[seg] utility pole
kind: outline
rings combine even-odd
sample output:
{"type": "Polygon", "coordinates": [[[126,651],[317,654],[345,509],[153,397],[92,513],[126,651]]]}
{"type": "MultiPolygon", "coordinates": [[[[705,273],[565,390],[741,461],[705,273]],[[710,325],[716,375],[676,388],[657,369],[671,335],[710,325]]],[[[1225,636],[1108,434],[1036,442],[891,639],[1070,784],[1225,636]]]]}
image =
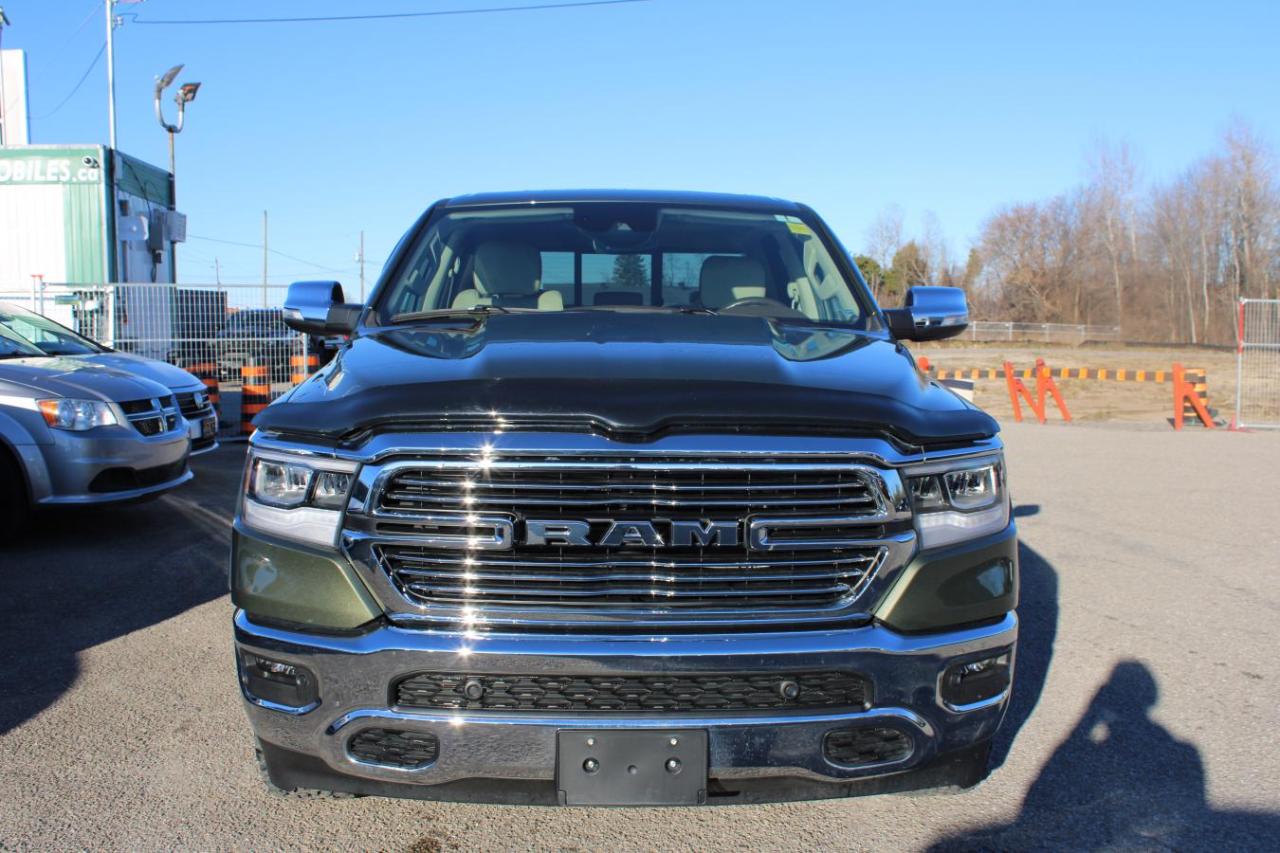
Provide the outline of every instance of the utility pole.
{"type": "Polygon", "coordinates": [[[268,213],[265,209],[263,212],[263,274],[262,278],[263,296],[263,308],[268,307],[268,255],[269,251],[268,236],[268,213]]]}
{"type": "MultiPolygon", "coordinates": [[[[4,81],[4,73],[3,52],[0,53],[0,145],[4,145],[10,136],[6,108],[8,103],[4,81]]],[[[3,31],[6,26],[10,26],[10,22],[4,12],[3,7],[0,7],[0,52],[3,48],[3,31]]]]}
{"type": "Polygon", "coordinates": [[[214,260],[215,272],[215,282],[217,285],[221,285],[220,274],[220,263],[219,259],[216,255],[214,260]]]}
{"type": "Polygon", "coordinates": [[[359,263],[360,301],[362,305],[365,300],[365,260],[364,237],[363,229],[360,233],[359,251],[357,259],[359,263]]]}
{"type": "Polygon", "coordinates": [[[117,142],[115,102],[114,53],[114,46],[113,33],[115,26],[114,8],[116,0],[104,0],[104,6],[106,18],[106,62],[108,86],[108,113],[109,135],[109,148],[114,151],[117,142]]]}

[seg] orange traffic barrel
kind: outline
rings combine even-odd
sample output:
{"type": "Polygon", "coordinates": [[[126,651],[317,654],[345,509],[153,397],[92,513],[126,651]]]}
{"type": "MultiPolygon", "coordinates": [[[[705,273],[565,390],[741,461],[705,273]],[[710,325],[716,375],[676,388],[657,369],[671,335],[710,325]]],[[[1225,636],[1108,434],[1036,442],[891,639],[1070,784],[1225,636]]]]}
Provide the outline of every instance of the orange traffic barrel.
{"type": "Polygon", "coordinates": [[[296,385],[304,381],[310,374],[315,372],[319,366],[319,357],[315,354],[309,354],[304,356],[296,355],[290,357],[291,377],[291,383],[296,385]]]}
{"type": "Polygon", "coordinates": [[[221,418],[220,391],[217,375],[216,364],[212,362],[199,362],[191,365],[190,370],[196,377],[200,379],[206,388],[209,401],[221,418]]]}
{"type": "Polygon", "coordinates": [[[250,435],[255,431],[252,423],[253,417],[267,407],[271,401],[271,389],[268,379],[268,368],[264,365],[245,364],[241,367],[242,391],[240,433],[250,435]]]}

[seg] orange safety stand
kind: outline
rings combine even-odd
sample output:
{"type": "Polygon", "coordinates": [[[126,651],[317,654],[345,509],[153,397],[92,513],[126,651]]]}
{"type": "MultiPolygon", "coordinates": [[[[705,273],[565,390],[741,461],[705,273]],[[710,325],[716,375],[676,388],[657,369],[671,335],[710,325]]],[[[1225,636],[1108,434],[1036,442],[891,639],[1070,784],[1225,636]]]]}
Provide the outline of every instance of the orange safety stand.
{"type": "Polygon", "coordinates": [[[1036,378],[1036,393],[1034,398],[1018,376],[1011,363],[1007,361],[1003,365],[1006,382],[1012,405],[1015,421],[1022,422],[1023,418],[1019,397],[1025,400],[1040,423],[1046,423],[1046,397],[1051,394],[1065,422],[1071,422],[1071,417],[1064,400],[1043,359],[1037,357],[1035,370],[1036,378]]]}
{"type": "Polygon", "coordinates": [[[1051,394],[1065,422],[1071,422],[1072,418],[1066,406],[1063,398],[1049,369],[1042,358],[1036,358],[1036,390],[1042,424],[1044,420],[1044,416],[1046,400],[1046,393],[1051,394]]]}
{"type": "Polygon", "coordinates": [[[1210,429],[1215,427],[1213,420],[1197,391],[1195,383],[1187,380],[1184,369],[1181,363],[1173,363],[1174,430],[1182,430],[1184,423],[1184,405],[1189,406],[1200,419],[1205,428],[1210,429]]]}
{"type": "Polygon", "coordinates": [[[1039,406],[1020,379],[1016,377],[1014,369],[1010,361],[1005,361],[1003,365],[1006,382],[1012,405],[1015,421],[1022,422],[1023,418],[1019,397],[1023,397],[1041,424],[1046,422],[1042,402],[1039,406]]]}

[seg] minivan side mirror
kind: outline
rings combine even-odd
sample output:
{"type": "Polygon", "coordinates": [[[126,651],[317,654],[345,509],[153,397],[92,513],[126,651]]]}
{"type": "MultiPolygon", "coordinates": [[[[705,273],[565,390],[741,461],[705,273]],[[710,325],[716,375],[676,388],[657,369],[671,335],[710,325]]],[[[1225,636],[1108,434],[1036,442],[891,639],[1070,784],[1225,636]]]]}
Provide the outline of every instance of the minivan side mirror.
{"type": "Polygon", "coordinates": [[[964,291],[960,288],[937,286],[920,286],[908,289],[903,308],[884,310],[891,332],[899,339],[917,341],[933,341],[953,337],[964,331],[970,320],[964,291]]]}
{"type": "Polygon", "coordinates": [[[291,284],[288,290],[283,311],[283,319],[290,328],[303,333],[316,335],[350,334],[355,328],[363,306],[345,303],[341,284],[335,281],[303,281],[291,284]]]}

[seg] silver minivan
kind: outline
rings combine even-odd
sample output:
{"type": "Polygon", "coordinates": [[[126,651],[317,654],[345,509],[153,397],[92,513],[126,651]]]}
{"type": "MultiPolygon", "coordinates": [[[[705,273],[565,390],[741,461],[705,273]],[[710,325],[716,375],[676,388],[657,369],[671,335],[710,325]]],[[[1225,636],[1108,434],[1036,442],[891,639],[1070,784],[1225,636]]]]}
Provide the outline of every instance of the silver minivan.
{"type": "Polygon", "coordinates": [[[137,499],[165,492],[192,479],[188,464],[190,440],[187,423],[171,390],[145,377],[73,357],[51,356],[0,324],[0,542],[21,530],[31,509],[61,505],[89,505],[137,499]]]}
{"type": "Polygon", "coordinates": [[[45,317],[14,304],[0,301],[0,326],[33,344],[47,355],[74,358],[134,374],[164,385],[173,393],[188,425],[192,455],[199,455],[217,448],[218,417],[203,381],[185,370],[165,362],[111,349],[45,317]]]}

